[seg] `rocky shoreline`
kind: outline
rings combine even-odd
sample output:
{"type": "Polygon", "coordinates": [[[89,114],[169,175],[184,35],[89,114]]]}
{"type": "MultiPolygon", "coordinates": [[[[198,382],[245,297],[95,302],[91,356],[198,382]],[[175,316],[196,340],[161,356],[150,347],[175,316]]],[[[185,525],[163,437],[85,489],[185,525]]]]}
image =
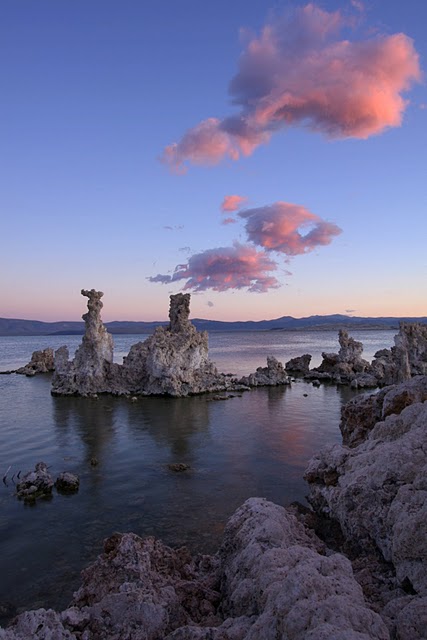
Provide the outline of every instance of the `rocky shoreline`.
{"type": "Polygon", "coordinates": [[[309,485],[310,509],[296,506],[284,508],[258,497],[247,500],[229,520],[216,555],[191,557],[185,549],[170,549],[154,538],[142,539],[132,533],[114,534],[104,542],[104,553],[82,573],[82,583],[68,608],[61,612],[42,609],[22,613],[5,629],[0,629],[0,640],[50,639],[55,640],[95,640],[101,638],[116,640],[271,640],[278,638],[301,640],[420,640],[426,637],[427,587],[427,376],[417,376],[406,382],[381,389],[377,394],[359,396],[343,407],[341,425],[343,444],[323,448],[309,463],[305,477],[309,485]]]}

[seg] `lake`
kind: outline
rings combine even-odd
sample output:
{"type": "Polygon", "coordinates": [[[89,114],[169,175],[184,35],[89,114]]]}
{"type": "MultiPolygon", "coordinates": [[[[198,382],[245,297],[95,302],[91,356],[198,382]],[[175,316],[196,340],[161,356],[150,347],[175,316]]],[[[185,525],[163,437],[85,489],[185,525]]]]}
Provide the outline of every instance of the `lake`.
{"type": "MultiPolygon", "coordinates": [[[[302,475],[309,459],[323,444],[340,441],[339,422],[341,405],[357,393],[349,388],[322,385],[319,389],[301,380],[281,388],[258,388],[224,401],[215,401],[208,395],[185,398],[142,398],[133,403],[129,399],[104,396],[94,399],[51,397],[50,390],[51,375],[34,376],[0,375],[0,472],[2,477],[10,465],[7,484],[0,483],[0,607],[6,601],[20,610],[41,607],[65,608],[79,584],[79,572],[102,551],[102,540],[115,531],[133,531],[142,536],[155,535],[171,546],[185,545],[193,552],[215,552],[227,519],[248,496],[262,496],[282,505],[305,500],[306,488],[302,475]],[[12,475],[29,471],[40,461],[46,462],[54,479],[61,471],[70,471],[80,476],[79,493],[65,496],[54,493],[52,498],[29,505],[16,499],[12,475]],[[191,465],[187,472],[173,473],[167,464],[179,462],[191,465]],[[100,464],[91,466],[93,456],[100,464]]],[[[284,363],[294,356],[312,353],[312,367],[320,364],[322,351],[338,352],[338,332],[324,331],[272,332],[210,333],[210,357],[221,371],[243,376],[266,364],[266,356],[273,355],[284,363]]],[[[0,370],[14,369],[28,362],[34,350],[68,344],[71,354],[81,341],[81,336],[41,336],[33,337],[0,337],[0,370]]],[[[350,332],[365,345],[364,356],[369,362],[377,350],[394,345],[395,330],[367,331],[350,332]]],[[[116,361],[121,362],[132,344],[147,336],[114,336],[116,361]]]]}

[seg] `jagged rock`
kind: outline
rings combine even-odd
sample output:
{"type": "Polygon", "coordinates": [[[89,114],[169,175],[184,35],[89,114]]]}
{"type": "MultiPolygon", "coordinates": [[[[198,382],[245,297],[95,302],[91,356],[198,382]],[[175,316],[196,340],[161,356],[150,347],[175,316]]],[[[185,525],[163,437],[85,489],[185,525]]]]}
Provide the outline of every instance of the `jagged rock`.
{"type": "Polygon", "coordinates": [[[398,383],[407,380],[416,375],[427,375],[427,326],[420,323],[414,323],[400,322],[399,329],[399,333],[394,337],[395,346],[388,350],[381,350],[375,354],[372,364],[372,369],[380,384],[385,385],[398,383]]]}
{"type": "Polygon", "coordinates": [[[290,359],[285,365],[285,369],[293,374],[305,375],[305,374],[309,373],[309,369],[312,356],[309,354],[304,354],[304,355],[290,359]]]}
{"type": "Polygon", "coordinates": [[[343,431],[349,431],[350,418],[357,424],[357,409],[361,408],[363,426],[352,440],[348,433],[346,438],[354,447],[335,445],[325,448],[311,460],[305,476],[310,485],[310,502],[318,513],[324,513],[338,521],[347,540],[362,548],[373,546],[380,551],[385,560],[393,564],[399,583],[403,589],[410,587],[419,596],[427,597],[427,403],[426,399],[427,377],[418,377],[397,387],[383,389],[378,395],[352,403],[351,410],[342,411],[347,422],[343,431]]]}
{"type": "Polygon", "coordinates": [[[183,396],[191,394],[227,389],[233,385],[230,378],[219,373],[208,357],[208,332],[198,332],[188,319],[189,312],[190,294],[178,294],[170,297],[169,327],[158,327],[153,334],[143,342],[133,345],[124,360],[122,368],[122,386],[134,394],[183,396]]]}
{"type": "Polygon", "coordinates": [[[314,368],[310,373],[308,379],[314,375],[320,379],[320,376],[315,374],[328,374],[331,380],[340,383],[349,384],[356,380],[353,386],[377,386],[377,382],[375,378],[370,379],[366,377],[366,373],[370,373],[370,366],[368,362],[361,357],[363,350],[363,344],[355,340],[349,336],[346,330],[341,329],[339,332],[339,339],[340,349],[338,353],[322,353],[322,363],[318,368],[314,368]]]}
{"type": "Polygon", "coordinates": [[[7,630],[0,630],[0,640],[26,640],[30,638],[66,640],[130,639],[137,640],[273,640],[280,638],[299,640],[389,640],[389,634],[379,615],[366,605],[361,588],[354,579],[350,562],[340,554],[328,552],[323,543],[288,511],[263,499],[252,498],[246,501],[229,520],[219,552],[214,557],[204,556],[191,557],[185,549],[172,550],[153,538],[142,539],[131,533],[113,535],[105,541],[103,554],[90,566],[82,572],[82,586],[74,595],[71,606],[60,614],[42,609],[19,615],[7,630]]]}
{"type": "Polygon", "coordinates": [[[31,376],[40,373],[45,373],[54,371],[55,367],[54,360],[54,351],[51,347],[46,349],[33,352],[30,362],[23,367],[17,369],[15,373],[31,376]]]}
{"type": "Polygon", "coordinates": [[[55,482],[55,486],[59,493],[74,493],[78,491],[80,482],[79,477],[69,472],[60,473],[55,482]]]}
{"type": "Polygon", "coordinates": [[[77,350],[73,361],[68,362],[68,350],[62,346],[55,354],[55,372],[52,383],[52,393],[56,395],[80,395],[87,396],[110,391],[110,379],[113,367],[113,339],[102,323],[101,316],[101,310],[103,306],[101,299],[104,294],[100,291],[82,289],[81,294],[88,298],[88,312],[81,317],[85,323],[85,333],[80,346],[77,350]]]}
{"type": "Polygon", "coordinates": [[[43,462],[38,462],[35,467],[35,470],[27,472],[16,486],[17,496],[27,501],[33,501],[40,497],[46,497],[51,495],[53,486],[54,485],[53,480],[47,469],[47,465],[43,462]]]}
{"type": "MultiPolygon", "coordinates": [[[[103,306],[101,300],[103,293],[93,290],[82,290],[82,295],[88,297],[88,313],[82,316],[87,327],[82,343],[71,362],[67,347],[62,347],[55,352],[55,372],[52,383],[52,395],[76,395],[96,397],[100,392],[135,397],[139,395],[158,395],[181,396],[209,392],[232,390],[243,390],[247,387],[228,374],[219,373],[208,357],[208,332],[198,332],[189,319],[190,294],[179,294],[170,296],[169,326],[157,328],[149,338],[132,346],[122,365],[113,362],[113,342],[102,323],[100,313],[103,306]]],[[[272,357],[266,369],[260,370],[263,374],[254,374],[254,386],[261,384],[285,384],[286,375],[281,364],[272,357]]]]}
{"type": "Polygon", "coordinates": [[[427,398],[427,376],[416,376],[405,384],[385,387],[376,394],[357,396],[344,405],[341,410],[341,418],[340,427],[344,445],[351,447],[357,446],[364,441],[377,422],[392,414],[399,414],[407,406],[416,402],[424,402],[427,398]]]}
{"type": "Polygon", "coordinates": [[[248,376],[243,377],[239,380],[239,384],[251,387],[262,386],[273,386],[290,384],[290,379],[285,370],[282,363],[272,356],[267,356],[267,367],[258,367],[255,373],[252,373],[248,376]]]}

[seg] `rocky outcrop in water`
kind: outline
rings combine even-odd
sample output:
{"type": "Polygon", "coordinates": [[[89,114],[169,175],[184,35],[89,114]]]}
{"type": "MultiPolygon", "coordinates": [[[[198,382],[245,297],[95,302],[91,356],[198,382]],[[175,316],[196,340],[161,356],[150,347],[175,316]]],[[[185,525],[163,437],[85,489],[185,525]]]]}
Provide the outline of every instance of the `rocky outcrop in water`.
{"type": "Polygon", "coordinates": [[[259,498],[251,498],[240,507],[227,524],[221,546],[215,557],[199,556],[192,558],[185,549],[172,550],[153,538],[142,539],[134,534],[115,534],[104,542],[104,552],[95,563],[82,572],[82,586],[75,594],[70,607],[61,613],[41,609],[21,614],[8,629],[0,632],[1,640],[22,640],[26,638],[54,638],[60,640],[130,639],[135,640],[274,640],[278,638],[291,638],[295,640],[370,640],[387,640],[389,636],[381,617],[367,606],[362,590],[354,578],[350,562],[340,554],[331,552],[286,509],[259,498]]]}
{"type": "Polygon", "coordinates": [[[149,338],[132,346],[122,365],[113,362],[113,341],[102,323],[101,314],[103,292],[89,291],[82,290],[82,295],[89,298],[87,314],[83,315],[86,331],[81,345],[70,362],[67,347],[62,347],[55,352],[55,372],[52,384],[52,395],[71,395],[92,396],[102,393],[109,393],[117,395],[159,395],[182,396],[207,392],[241,388],[237,380],[228,375],[219,373],[208,357],[208,332],[198,332],[189,319],[190,294],[179,294],[170,296],[169,326],[157,328],[149,338]]]}
{"type": "Polygon", "coordinates": [[[17,485],[16,488],[17,497],[26,501],[34,501],[38,498],[43,497],[49,497],[52,493],[54,483],[52,478],[48,471],[47,465],[43,461],[36,464],[34,471],[30,471],[24,475],[17,485]]]}
{"type": "Polygon", "coordinates": [[[52,383],[52,393],[56,395],[79,395],[88,396],[109,391],[113,364],[113,338],[107,331],[102,322],[101,315],[103,292],[99,291],[82,289],[81,294],[88,298],[88,312],[82,316],[85,323],[85,334],[73,360],[68,361],[68,351],[67,347],[61,347],[55,354],[55,372],[52,383]]]}
{"type": "MultiPolygon", "coordinates": [[[[339,384],[348,384],[355,388],[366,388],[396,384],[408,380],[415,375],[427,375],[427,325],[416,323],[400,322],[399,333],[394,337],[395,345],[390,349],[382,349],[374,354],[374,360],[370,363],[362,358],[363,344],[355,340],[344,330],[340,330],[339,335],[340,349],[338,353],[322,353],[323,360],[320,366],[305,373],[304,378],[308,380],[316,379],[321,381],[339,384]]],[[[290,366],[294,361],[299,362],[297,357],[286,364],[286,369],[291,370],[290,366]]],[[[292,372],[300,376],[298,367],[292,372]]]]}
{"type": "Polygon", "coordinates": [[[33,352],[30,362],[23,367],[18,368],[15,372],[27,376],[33,376],[39,373],[46,373],[54,371],[55,367],[54,360],[54,351],[51,347],[46,349],[33,352]]]}
{"type": "Polygon", "coordinates": [[[290,384],[290,379],[285,370],[282,363],[272,356],[267,356],[267,367],[258,367],[256,371],[248,376],[242,377],[239,381],[240,384],[251,387],[262,386],[277,386],[290,384]]]}
{"type": "Polygon", "coordinates": [[[309,373],[309,369],[312,356],[309,354],[304,354],[304,355],[297,357],[291,359],[285,363],[285,370],[295,375],[304,375],[309,373]]]}
{"type": "Polygon", "coordinates": [[[334,382],[341,384],[351,384],[358,387],[375,387],[378,383],[377,379],[370,373],[370,364],[361,357],[363,350],[363,344],[349,336],[346,330],[339,330],[339,340],[340,348],[338,353],[322,353],[322,362],[320,366],[311,370],[305,377],[308,379],[315,379],[334,382]]]}
{"type": "Polygon", "coordinates": [[[395,593],[385,590],[383,615],[398,640],[413,640],[425,638],[427,599],[427,377],[421,376],[399,385],[385,388],[375,395],[354,400],[344,408],[341,426],[345,442],[350,446],[333,445],[324,449],[311,460],[305,476],[310,485],[310,502],[317,512],[324,514],[338,522],[348,543],[368,553],[370,549],[379,552],[385,561],[391,564],[395,573],[395,593]]]}

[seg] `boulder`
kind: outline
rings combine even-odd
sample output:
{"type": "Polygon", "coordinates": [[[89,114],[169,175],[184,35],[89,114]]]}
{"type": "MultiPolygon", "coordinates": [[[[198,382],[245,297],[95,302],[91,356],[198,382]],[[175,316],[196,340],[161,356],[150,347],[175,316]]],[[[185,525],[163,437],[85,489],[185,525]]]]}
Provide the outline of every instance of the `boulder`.
{"type": "Polygon", "coordinates": [[[55,482],[55,486],[58,492],[63,493],[74,493],[78,491],[80,483],[79,477],[69,472],[60,473],[55,482]]]}

